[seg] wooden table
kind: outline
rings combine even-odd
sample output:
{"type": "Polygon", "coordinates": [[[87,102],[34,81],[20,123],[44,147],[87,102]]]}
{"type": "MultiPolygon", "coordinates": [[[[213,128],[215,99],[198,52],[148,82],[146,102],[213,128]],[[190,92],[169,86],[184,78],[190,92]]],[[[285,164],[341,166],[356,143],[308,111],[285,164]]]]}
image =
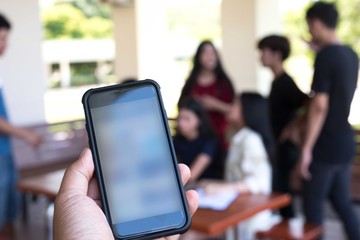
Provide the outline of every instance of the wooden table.
{"type": "MultiPolygon", "coordinates": [[[[197,231],[213,236],[220,234],[239,223],[265,210],[277,209],[286,206],[290,203],[291,198],[288,194],[256,195],[245,194],[239,196],[225,211],[218,211],[207,209],[198,209],[192,219],[192,224],[191,229],[197,231]]],[[[26,178],[19,181],[17,186],[19,190],[25,193],[30,193],[34,195],[44,195],[51,201],[55,200],[65,171],[64,169],[53,172],[33,177],[26,178]]]]}
{"type": "Polygon", "coordinates": [[[265,210],[277,209],[288,205],[291,201],[291,197],[287,194],[258,195],[253,195],[247,194],[245,195],[240,195],[226,210],[222,211],[218,211],[207,209],[199,209],[195,214],[192,219],[192,224],[191,229],[199,232],[204,233],[210,236],[215,236],[220,234],[224,232],[228,229],[235,226],[240,222],[245,220],[265,210]]]}
{"type": "Polygon", "coordinates": [[[56,197],[60,187],[62,179],[64,175],[65,171],[65,169],[61,169],[63,170],[59,170],[45,174],[36,176],[34,177],[30,177],[22,179],[18,182],[17,187],[20,191],[26,193],[30,193],[34,195],[42,195],[46,196],[49,200],[53,201],[56,197]]]}

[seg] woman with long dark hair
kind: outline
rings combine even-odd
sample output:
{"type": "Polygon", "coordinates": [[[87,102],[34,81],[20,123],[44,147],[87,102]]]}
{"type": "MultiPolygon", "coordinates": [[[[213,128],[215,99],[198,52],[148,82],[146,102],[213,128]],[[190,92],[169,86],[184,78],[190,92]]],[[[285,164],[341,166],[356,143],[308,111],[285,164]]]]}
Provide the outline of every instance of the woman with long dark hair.
{"type": "MultiPolygon", "coordinates": [[[[242,93],[234,102],[229,112],[228,117],[229,122],[236,132],[232,139],[226,162],[225,174],[226,182],[222,181],[205,180],[200,183],[206,194],[214,194],[225,191],[234,191],[239,193],[262,194],[267,194],[271,193],[271,161],[273,153],[273,145],[268,117],[267,102],[265,98],[256,93],[242,93]]],[[[271,214],[268,212],[260,214],[249,220],[246,224],[242,224],[242,238],[247,239],[253,239],[252,234],[256,231],[261,229],[265,225],[269,224],[271,214]]]]}
{"type": "Polygon", "coordinates": [[[182,90],[179,103],[190,96],[198,100],[207,112],[218,137],[223,148],[226,149],[227,145],[225,139],[225,133],[227,126],[227,122],[225,117],[229,110],[230,104],[233,100],[234,96],[234,90],[230,80],[223,68],[218,54],[212,42],[208,41],[203,41],[199,46],[194,57],[193,64],[193,68],[182,90]]]}
{"type": "Polygon", "coordinates": [[[179,162],[186,164],[190,167],[192,174],[190,181],[196,181],[202,178],[215,178],[215,172],[213,160],[216,157],[218,146],[215,134],[210,123],[207,115],[200,103],[192,99],[185,99],[179,107],[179,111],[177,132],[174,138],[174,146],[179,162]]]}

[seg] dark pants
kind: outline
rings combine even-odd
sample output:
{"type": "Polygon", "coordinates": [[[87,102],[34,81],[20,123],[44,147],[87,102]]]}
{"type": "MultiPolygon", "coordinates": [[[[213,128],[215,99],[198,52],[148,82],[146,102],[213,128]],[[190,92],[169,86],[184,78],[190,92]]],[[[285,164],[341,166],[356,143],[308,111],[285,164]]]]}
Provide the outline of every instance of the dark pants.
{"type": "Polygon", "coordinates": [[[314,160],[310,167],[311,179],[304,182],[303,195],[304,193],[304,213],[308,222],[323,225],[324,215],[324,206],[327,199],[328,199],[339,216],[343,223],[348,239],[353,240],[360,240],[360,225],[352,205],[350,191],[351,164],[333,164],[325,163],[314,160]]]}
{"type": "MultiPolygon", "coordinates": [[[[274,192],[288,193],[289,194],[294,195],[290,182],[290,176],[296,165],[297,161],[299,157],[299,152],[298,147],[291,142],[287,141],[277,146],[276,159],[274,164],[273,183],[273,188],[274,192]]],[[[291,218],[295,217],[294,204],[290,203],[287,207],[280,209],[280,215],[285,218],[291,218]]]]}

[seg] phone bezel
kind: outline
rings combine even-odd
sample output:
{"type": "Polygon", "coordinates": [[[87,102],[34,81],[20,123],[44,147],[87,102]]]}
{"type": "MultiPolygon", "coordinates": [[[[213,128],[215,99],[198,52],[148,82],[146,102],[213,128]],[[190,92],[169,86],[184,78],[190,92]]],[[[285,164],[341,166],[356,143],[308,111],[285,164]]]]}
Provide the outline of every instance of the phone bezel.
{"type": "Polygon", "coordinates": [[[106,189],[103,177],[99,155],[97,150],[97,146],[94,128],[91,113],[90,99],[93,94],[107,91],[111,92],[115,90],[127,90],[125,89],[140,87],[149,85],[154,87],[159,105],[159,108],[161,112],[161,118],[164,126],[168,144],[171,153],[174,170],[176,177],[179,193],[185,217],[185,222],[183,226],[179,228],[173,229],[161,230],[153,232],[144,233],[140,233],[136,235],[121,237],[115,235],[114,230],[113,232],[116,239],[126,240],[131,239],[150,239],[183,233],[189,229],[191,224],[191,219],[185,194],[183,187],[181,178],[177,163],[176,155],[172,141],[172,138],[168,123],[167,117],[160,91],[160,86],[153,80],[147,79],[139,81],[91,89],[84,93],[82,100],[86,122],[86,129],[88,133],[89,145],[93,155],[96,175],[103,204],[103,209],[112,230],[113,230],[113,226],[111,218],[111,214],[108,205],[108,201],[106,193],[106,189]]]}

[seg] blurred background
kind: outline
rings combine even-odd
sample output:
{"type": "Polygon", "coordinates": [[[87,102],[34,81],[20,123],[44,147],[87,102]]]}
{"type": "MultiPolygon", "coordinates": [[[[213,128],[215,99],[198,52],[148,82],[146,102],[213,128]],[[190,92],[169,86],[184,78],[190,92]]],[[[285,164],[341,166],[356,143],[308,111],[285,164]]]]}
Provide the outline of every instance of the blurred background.
{"type": "MultiPolygon", "coordinates": [[[[212,40],[220,51],[224,65],[238,91],[257,90],[266,95],[270,89],[271,74],[260,65],[256,44],[258,39],[270,33],[283,33],[291,39],[292,53],[286,64],[287,71],[294,77],[299,87],[305,92],[309,91],[312,73],[313,54],[304,41],[309,39],[303,13],[311,0],[288,1],[284,0],[222,0],[135,0],[26,0],[0,0],[0,9],[13,23],[10,45],[5,57],[0,60],[0,70],[6,89],[11,121],[19,125],[27,125],[40,122],[53,123],[83,118],[81,96],[86,89],[100,85],[116,83],[127,78],[152,78],[160,83],[169,117],[176,117],[176,104],[182,87],[191,67],[193,55],[200,41],[206,39],[212,40]],[[19,111],[30,101],[33,107],[19,111]]],[[[359,22],[360,0],[336,1],[341,14],[340,35],[344,42],[353,46],[360,55],[360,25],[352,23],[359,22]]],[[[350,122],[357,126],[360,122],[360,97],[357,91],[353,104],[350,122]]]]}

